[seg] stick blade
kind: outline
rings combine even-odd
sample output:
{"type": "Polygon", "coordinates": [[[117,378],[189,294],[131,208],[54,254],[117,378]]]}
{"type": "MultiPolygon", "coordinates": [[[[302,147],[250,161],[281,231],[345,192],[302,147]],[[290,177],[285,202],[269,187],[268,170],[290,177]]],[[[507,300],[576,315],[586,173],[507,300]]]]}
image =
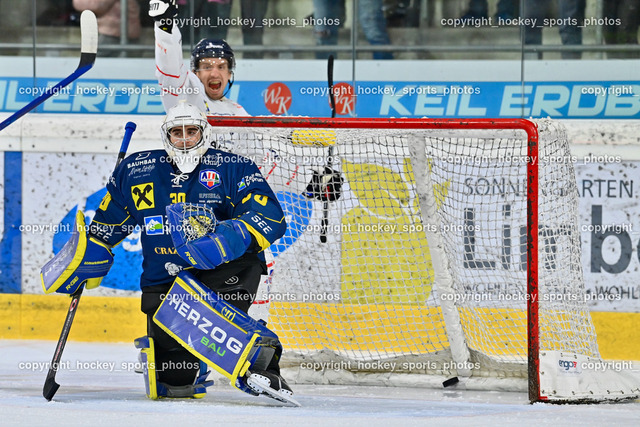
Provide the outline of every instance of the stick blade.
{"type": "Polygon", "coordinates": [[[82,12],[80,19],[81,35],[81,53],[97,54],[98,40],[98,28],[96,16],[91,10],[86,10],[82,12]]]}
{"type": "Polygon", "coordinates": [[[43,394],[44,398],[48,401],[51,401],[54,396],[59,388],[60,387],[58,383],[57,384],[54,377],[48,377],[45,382],[43,389],[43,394]]]}
{"type": "Polygon", "coordinates": [[[94,66],[97,53],[98,37],[97,20],[93,12],[86,10],[81,15],[81,52],[79,64],[75,71],[51,88],[49,88],[39,96],[0,123],[0,131],[7,127],[54,95],[58,90],[66,86],[78,78],[94,66]]]}

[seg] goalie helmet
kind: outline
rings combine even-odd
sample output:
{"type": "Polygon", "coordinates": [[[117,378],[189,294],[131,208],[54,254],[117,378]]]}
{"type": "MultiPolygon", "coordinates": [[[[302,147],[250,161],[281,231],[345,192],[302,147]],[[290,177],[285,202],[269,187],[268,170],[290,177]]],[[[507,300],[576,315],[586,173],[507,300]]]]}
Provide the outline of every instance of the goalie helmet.
{"type": "Polygon", "coordinates": [[[186,173],[192,172],[198,164],[202,155],[205,153],[210,146],[211,136],[211,130],[206,115],[196,107],[181,100],[177,105],[169,109],[167,114],[161,127],[161,134],[164,147],[172,161],[177,165],[181,172],[186,173]],[[184,137],[187,134],[187,127],[194,126],[198,128],[199,132],[198,139],[193,145],[187,145],[188,139],[184,137]],[[170,131],[178,126],[183,128],[182,138],[175,142],[172,141],[170,131]],[[176,143],[182,141],[182,145],[176,143]]]}

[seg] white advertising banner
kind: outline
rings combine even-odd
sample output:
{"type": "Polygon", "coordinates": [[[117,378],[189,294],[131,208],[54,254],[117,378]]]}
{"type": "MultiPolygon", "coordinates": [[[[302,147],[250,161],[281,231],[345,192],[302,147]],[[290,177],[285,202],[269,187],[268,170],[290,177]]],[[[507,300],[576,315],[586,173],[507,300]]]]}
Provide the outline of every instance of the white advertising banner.
{"type": "Polygon", "coordinates": [[[602,163],[576,163],[576,171],[580,203],[579,211],[582,241],[582,256],[585,279],[591,308],[598,311],[613,311],[640,312],[640,194],[640,161],[624,161],[614,158],[612,162],[602,163]]]}

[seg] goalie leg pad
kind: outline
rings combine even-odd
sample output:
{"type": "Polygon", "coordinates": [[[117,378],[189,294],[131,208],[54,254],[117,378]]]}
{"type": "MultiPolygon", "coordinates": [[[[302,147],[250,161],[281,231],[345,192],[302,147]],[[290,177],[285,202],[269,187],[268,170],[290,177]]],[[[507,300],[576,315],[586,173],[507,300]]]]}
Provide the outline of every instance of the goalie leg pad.
{"type": "Polygon", "coordinates": [[[87,280],[87,288],[97,287],[102,277],[106,275],[112,266],[114,258],[112,252],[106,244],[92,237],[87,236],[84,212],[77,210],[73,233],[70,239],[54,257],[42,267],[40,277],[44,292],[49,293],[55,292],[67,294],[72,294],[87,280]]]}
{"type": "Polygon", "coordinates": [[[213,385],[213,381],[207,379],[209,372],[205,364],[201,362],[200,370],[198,376],[192,384],[181,386],[174,386],[159,382],[156,368],[157,366],[155,356],[155,344],[153,338],[147,336],[143,336],[134,341],[135,346],[141,350],[140,355],[140,361],[142,365],[142,372],[144,376],[146,393],[147,397],[153,400],[165,397],[170,398],[201,398],[205,396],[207,387],[213,385]]]}
{"type": "Polygon", "coordinates": [[[153,317],[153,321],[194,355],[230,380],[231,384],[235,384],[237,379],[243,376],[254,362],[267,358],[262,353],[280,344],[276,334],[267,329],[265,325],[253,319],[243,312],[218,297],[216,293],[207,288],[187,271],[181,271],[165,298],[153,317]]]}
{"type": "Polygon", "coordinates": [[[267,273],[266,265],[259,255],[254,253],[248,253],[240,258],[220,266],[213,270],[202,270],[198,271],[194,274],[198,280],[204,284],[207,288],[216,292],[220,298],[226,301],[242,311],[247,313],[256,297],[261,280],[263,275],[267,273]]]}
{"type": "Polygon", "coordinates": [[[139,360],[142,365],[142,372],[144,376],[146,393],[147,397],[154,400],[159,398],[155,359],[155,352],[153,339],[147,336],[142,336],[144,337],[137,338],[134,342],[135,347],[141,350],[139,360]]]}

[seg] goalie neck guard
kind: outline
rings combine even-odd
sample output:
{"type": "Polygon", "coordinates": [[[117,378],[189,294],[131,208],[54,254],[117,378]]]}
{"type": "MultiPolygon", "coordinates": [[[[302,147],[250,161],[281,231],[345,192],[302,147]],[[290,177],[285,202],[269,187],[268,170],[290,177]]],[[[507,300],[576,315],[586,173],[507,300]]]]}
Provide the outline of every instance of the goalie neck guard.
{"type": "Polygon", "coordinates": [[[169,110],[161,127],[161,134],[164,147],[172,161],[177,165],[181,172],[186,173],[192,172],[198,164],[202,155],[206,152],[209,147],[211,138],[211,129],[209,125],[205,114],[196,107],[183,101],[182,101],[169,110]],[[198,128],[198,135],[193,135],[190,139],[189,132],[189,128],[194,126],[198,128]],[[172,136],[172,131],[177,128],[181,128],[181,137],[172,136]]]}

